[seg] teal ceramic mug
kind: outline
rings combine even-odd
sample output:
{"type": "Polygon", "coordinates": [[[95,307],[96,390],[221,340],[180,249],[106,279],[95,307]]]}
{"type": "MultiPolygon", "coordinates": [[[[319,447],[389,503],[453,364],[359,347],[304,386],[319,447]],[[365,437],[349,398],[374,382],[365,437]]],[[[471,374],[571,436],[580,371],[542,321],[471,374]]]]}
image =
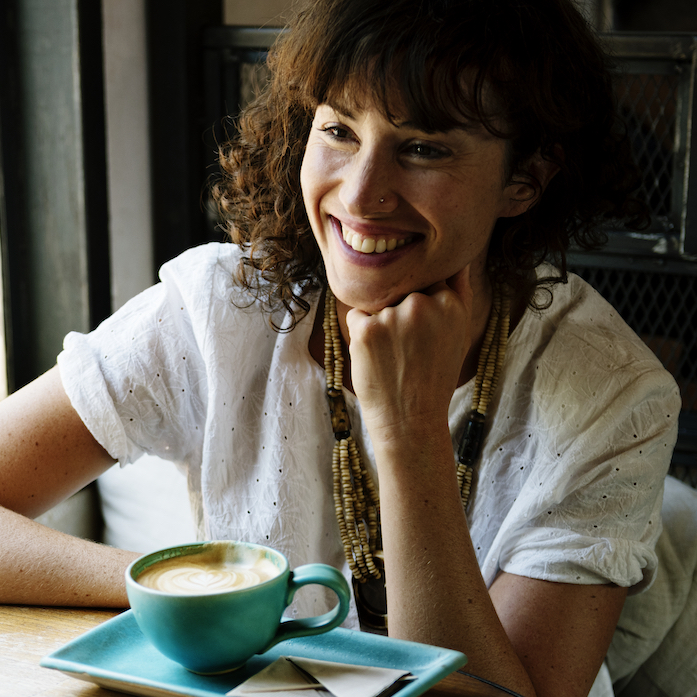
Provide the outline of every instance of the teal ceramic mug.
{"type": "Polygon", "coordinates": [[[253,655],[262,653],[283,640],[326,632],[341,624],[349,611],[350,593],[346,580],[338,570],[325,564],[308,564],[291,571],[287,559],[277,551],[265,546],[233,541],[217,541],[183,545],[150,553],[134,561],[126,570],[126,582],[129,601],[139,627],[147,639],[164,655],[196,673],[209,674],[223,673],[240,667],[253,655]],[[308,584],[318,584],[331,588],[339,598],[335,609],[319,616],[294,620],[281,620],[297,589],[308,584]]]}

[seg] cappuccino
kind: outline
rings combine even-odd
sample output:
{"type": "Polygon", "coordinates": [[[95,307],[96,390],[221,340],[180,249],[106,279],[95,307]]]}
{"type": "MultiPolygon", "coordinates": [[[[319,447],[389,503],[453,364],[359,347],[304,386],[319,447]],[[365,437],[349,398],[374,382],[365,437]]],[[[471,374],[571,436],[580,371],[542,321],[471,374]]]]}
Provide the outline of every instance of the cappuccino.
{"type": "Polygon", "coordinates": [[[346,618],[350,603],[350,589],[341,572],[326,564],[306,564],[291,571],[288,561],[278,550],[252,543],[220,540],[187,544],[154,551],[130,563],[125,575],[127,592],[132,611],[142,633],[160,652],[193,672],[213,675],[237,669],[254,655],[263,653],[281,641],[329,632],[346,618]],[[338,603],[332,611],[314,617],[284,621],[283,614],[297,590],[311,584],[320,584],[337,594],[338,603]]]}
{"type": "Polygon", "coordinates": [[[175,557],[157,562],[146,568],[136,579],[138,583],[152,589],[172,594],[193,595],[216,593],[232,590],[239,590],[258,585],[278,575],[281,570],[261,552],[248,554],[234,560],[226,559],[225,548],[214,545],[200,553],[175,557]]]}

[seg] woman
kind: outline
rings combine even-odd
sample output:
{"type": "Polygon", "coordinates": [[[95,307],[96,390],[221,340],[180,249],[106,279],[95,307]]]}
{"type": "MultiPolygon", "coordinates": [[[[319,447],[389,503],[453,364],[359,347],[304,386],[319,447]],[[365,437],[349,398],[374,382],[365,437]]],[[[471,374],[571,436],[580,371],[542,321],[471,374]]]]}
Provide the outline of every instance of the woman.
{"type": "MultiPolygon", "coordinates": [[[[661,495],[680,405],[676,387],[647,349],[579,278],[566,281],[564,254],[571,238],[584,246],[597,242],[596,223],[611,217],[640,219],[625,137],[617,132],[606,58],[568,0],[447,2],[325,0],[307,5],[272,58],[273,82],[242,119],[241,135],[222,155],[224,175],[214,191],[235,245],[211,245],[186,253],[162,269],[162,283],[136,299],[89,336],[70,334],[56,369],[3,403],[3,514],[17,541],[3,551],[4,602],[125,603],[121,573],[132,555],[70,540],[37,528],[23,516],[35,515],[97,476],[116,459],[125,464],[147,451],[185,465],[202,536],[257,540],[283,550],[294,564],[321,560],[352,571],[362,606],[373,601],[360,590],[380,582],[383,557],[390,635],[460,649],[468,655],[470,671],[526,695],[587,695],[605,654],[626,595],[649,585],[655,570],[661,495]],[[560,271],[541,262],[556,257],[560,271]]],[[[308,595],[294,609],[315,614],[325,599],[308,595]]]]}

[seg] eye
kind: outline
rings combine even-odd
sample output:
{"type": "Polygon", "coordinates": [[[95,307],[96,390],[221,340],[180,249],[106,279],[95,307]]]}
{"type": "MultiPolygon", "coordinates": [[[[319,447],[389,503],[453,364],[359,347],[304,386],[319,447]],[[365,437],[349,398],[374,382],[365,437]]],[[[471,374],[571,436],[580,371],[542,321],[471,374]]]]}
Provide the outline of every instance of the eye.
{"type": "Polygon", "coordinates": [[[432,160],[446,157],[450,154],[446,149],[422,142],[412,142],[405,149],[406,154],[416,159],[432,160]]]}
{"type": "Polygon", "coordinates": [[[327,134],[330,138],[338,140],[343,140],[351,136],[351,132],[346,128],[339,125],[328,125],[321,128],[320,129],[323,133],[327,134]]]}

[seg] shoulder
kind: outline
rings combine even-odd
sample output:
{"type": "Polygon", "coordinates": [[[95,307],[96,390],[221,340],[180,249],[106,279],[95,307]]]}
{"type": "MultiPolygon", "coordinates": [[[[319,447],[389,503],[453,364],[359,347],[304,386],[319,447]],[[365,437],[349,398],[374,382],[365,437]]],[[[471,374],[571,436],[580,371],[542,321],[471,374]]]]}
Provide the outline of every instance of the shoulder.
{"type": "Polygon", "coordinates": [[[612,581],[622,585],[647,583],[656,561],[651,549],[660,530],[659,516],[662,484],[674,446],[681,403],[677,384],[649,349],[602,297],[580,278],[571,275],[567,284],[555,286],[551,305],[540,312],[528,311],[512,334],[495,406],[497,411],[485,447],[487,484],[500,483],[490,500],[505,501],[500,516],[507,516],[508,540],[498,562],[509,572],[552,580],[586,579],[590,582],[612,581]]]}
{"type": "Polygon", "coordinates": [[[506,379],[511,390],[511,399],[518,401],[516,408],[528,414],[538,425],[554,429],[563,428],[569,437],[598,432],[599,428],[614,433],[615,442],[620,431],[634,441],[639,431],[645,436],[670,433],[675,429],[681,406],[679,391],[674,379],[652,352],[621,318],[618,312],[589,285],[577,276],[570,274],[568,283],[555,286],[551,305],[540,312],[528,311],[512,335],[506,362],[506,379]]]}
{"type": "Polygon", "coordinates": [[[188,249],[163,265],[158,273],[162,282],[185,287],[193,283],[198,285],[208,283],[217,276],[222,276],[229,279],[229,285],[233,285],[234,274],[242,255],[242,251],[236,244],[212,242],[188,249]]]}
{"type": "Polygon", "coordinates": [[[531,357],[543,360],[547,370],[561,370],[577,374],[581,368],[600,376],[611,374],[616,377],[624,376],[652,375],[664,383],[670,391],[675,387],[674,382],[655,355],[626,323],[614,307],[586,282],[574,274],[569,274],[568,282],[554,286],[551,302],[547,308],[538,312],[528,311],[521,324],[521,341],[532,350],[531,357]]]}
{"type": "Polygon", "coordinates": [[[244,254],[239,246],[232,243],[211,242],[187,250],[160,267],[159,275],[165,298],[172,307],[182,311],[194,325],[199,324],[203,327],[210,327],[214,324],[243,322],[245,317],[264,324],[266,320],[262,302],[237,282],[237,270],[244,254]]]}

